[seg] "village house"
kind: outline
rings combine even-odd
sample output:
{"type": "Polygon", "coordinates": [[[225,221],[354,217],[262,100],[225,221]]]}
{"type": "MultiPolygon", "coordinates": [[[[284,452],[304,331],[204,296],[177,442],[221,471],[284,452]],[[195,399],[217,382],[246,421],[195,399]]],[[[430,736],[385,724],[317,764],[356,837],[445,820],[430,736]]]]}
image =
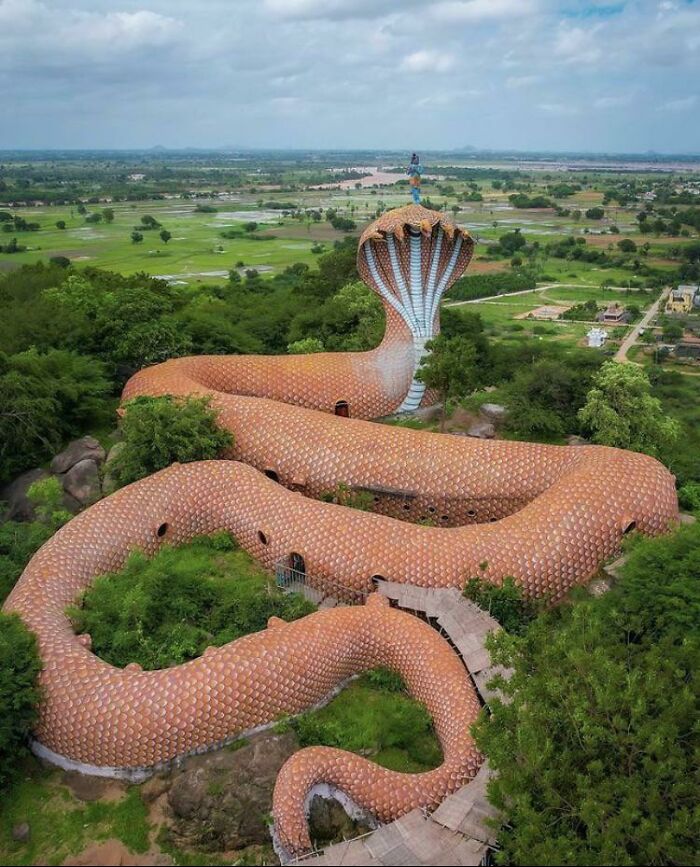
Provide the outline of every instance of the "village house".
{"type": "Polygon", "coordinates": [[[604,344],[607,337],[607,332],[603,328],[593,327],[587,332],[588,348],[601,348],[604,344]]]}
{"type": "Polygon", "coordinates": [[[611,325],[617,325],[626,323],[629,319],[629,315],[626,311],[624,307],[620,306],[617,302],[615,302],[608,305],[606,309],[599,314],[597,318],[599,322],[611,325]]]}
{"type": "Polygon", "coordinates": [[[694,307],[700,307],[700,286],[696,285],[679,285],[676,289],[672,290],[667,299],[665,310],[666,313],[674,314],[687,314],[693,312],[694,307]]]}

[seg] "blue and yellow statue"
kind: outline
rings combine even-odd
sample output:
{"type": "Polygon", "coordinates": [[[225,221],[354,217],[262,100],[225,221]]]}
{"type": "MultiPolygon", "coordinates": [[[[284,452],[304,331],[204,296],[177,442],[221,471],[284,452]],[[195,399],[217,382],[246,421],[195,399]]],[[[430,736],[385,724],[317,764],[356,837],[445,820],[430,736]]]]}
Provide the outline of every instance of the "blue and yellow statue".
{"type": "Polygon", "coordinates": [[[420,163],[419,156],[414,152],[412,156],[410,164],[407,170],[413,201],[415,204],[419,204],[421,200],[420,187],[421,189],[421,177],[423,169],[420,163]]]}

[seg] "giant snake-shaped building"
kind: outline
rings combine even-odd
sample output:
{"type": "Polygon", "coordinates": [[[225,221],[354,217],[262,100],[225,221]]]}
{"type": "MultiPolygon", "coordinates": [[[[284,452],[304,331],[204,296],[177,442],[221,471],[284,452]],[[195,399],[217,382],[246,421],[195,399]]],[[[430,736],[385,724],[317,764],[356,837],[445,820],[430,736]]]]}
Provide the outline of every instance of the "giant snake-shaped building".
{"type": "Polygon", "coordinates": [[[283,849],[297,854],[310,846],[303,805],[315,784],[330,783],[385,822],[419,806],[432,807],[474,775],[481,760],[468,733],[480,705],[464,668],[449,646],[425,623],[381,604],[374,593],[367,605],[322,611],[289,624],[273,620],[266,630],[204,653],[191,663],[164,670],[117,669],[91,654],[89,636],[75,636],[65,612],[97,575],[118,569],[134,546],[153,554],[164,542],[177,543],[223,528],[270,570],[282,563],[304,573],[308,583],[344,588],[349,595],[370,593],[379,578],[436,588],[461,586],[476,573],[497,584],[512,575],[528,595],[556,601],[592,576],[632,528],[650,535],[664,532],[679,517],[673,477],[660,463],[644,455],[598,446],[565,447],[495,440],[484,441],[381,425],[362,420],[414,409],[430,398],[415,375],[427,342],[438,332],[440,297],[469,265],[474,240],[439,213],[414,205],[386,213],[363,233],[358,252],[359,275],[382,299],[388,324],[381,344],[370,352],[276,357],[251,356],[178,358],[139,372],[125,387],[124,400],[141,395],[207,395],[235,441],[227,460],[176,465],[112,494],[72,520],[36,553],[6,603],[37,634],[43,663],[40,718],[35,733],[35,749],[51,761],[89,773],[139,775],[187,754],[216,747],[248,730],[312,706],[352,675],[380,664],[396,669],[431,713],[445,759],[438,769],[422,774],[397,774],[347,752],[323,748],[302,749],[282,768],[275,793],[274,816],[283,849]],[[363,512],[317,499],[340,483],[373,494],[374,512],[363,512]],[[432,526],[415,523],[428,517],[432,526]]]}

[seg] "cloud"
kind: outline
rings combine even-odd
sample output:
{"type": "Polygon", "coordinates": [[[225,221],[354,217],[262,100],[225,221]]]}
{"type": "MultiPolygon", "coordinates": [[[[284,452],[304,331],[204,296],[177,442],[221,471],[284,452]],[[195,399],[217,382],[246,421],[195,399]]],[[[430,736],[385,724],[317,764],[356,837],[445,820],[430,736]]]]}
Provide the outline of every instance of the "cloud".
{"type": "Polygon", "coordinates": [[[658,107],[658,110],[674,112],[682,112],[687,111],[694,107],[698,100],[697,95],[693,94],[687,96],[670,100],[658,107]]]}
{"type": "Polygon", "coordinates": [[[517,89],[530,87],[540,81],[540,77],[536,75],[524,75],[520,76],[510,76],[505,79],[505,86],[509,89],[517,89]]]}
{"type": "Polygon", "coordinates": [[[383,17],[395,11],[399,11],[413,5],[420,5],[420,0],[384,0],[380,3],[375,0],[263,0],[263,7],[269,13],[280,18],[291,19],[354,19],[383,17]]]}
{"type": "Polygon", "coordinates": [[[406,56],[401,61],[400,68],[405,71],[415,73],[435,72],[442,73],[450,71],[455,66],[455,60],[450,54],[437,50],[433,50],[421,49],[406,56]]]}
{"type": "Polygon", "coordinates": [[[578,109],[576,106],[564,103],[556,102],[546,103],[538,103],[537,108],[543,113],[561,117],[572,116],[578,114],[578,109]]]}
{"type": "Polygon", "coordinates": [[[4,95],[0,147],[183,145],[213,146],[229,143],[252,146],[340,147],[387,147],[409,141],[422,149],[472,144],[478,147],[649,150],[700,149],[700,114],[692,85],[700,71],[700,0],[385,0],[183,0],[0,0],[0,82],[4,95]]]}
{"type": "Polygon", "coordinates": [[[598,38],[599,25],[586,29],[581,27],[573,26],[563,23],[556,34],[553,51],[555,56],[570,64],[590,64],[599,60],[602,55],[602,48],[598,38]]]}
{"type": "Polygon", "coordinates": [[[603,97],[598,98],[593,101],[593,108],[602,109],[614,108],[628,105],[631,101],[631,95],[608,95],[603,97]]]}
{"type": "Polygon", "coordinates": [[[432,11],[433,16],[439,20],[454,22],[476,22],[502,18],[520,17],[533,14],[539,6],[538,0],[450,0],[450,2],[440,2],[433,6],[432,11]]]}

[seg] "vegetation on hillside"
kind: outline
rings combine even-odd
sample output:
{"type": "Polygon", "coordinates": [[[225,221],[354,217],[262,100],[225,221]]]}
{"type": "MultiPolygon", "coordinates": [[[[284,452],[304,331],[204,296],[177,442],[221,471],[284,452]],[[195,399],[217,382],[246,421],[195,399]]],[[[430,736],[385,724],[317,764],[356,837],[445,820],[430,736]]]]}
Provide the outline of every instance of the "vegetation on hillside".
{"type": "Polygon", "coordinates": [[[24,625],[17,615],[0,613],[0,794],[5,794],[9,786],[16,778],[20,761],[27,753],[27,739],[37,716],[36,707],[40,696],[37,684],[38,675],[41,668],[35,636],[24,625]]]}
{"type": "Polygon", "coordinates": [[[180,664],[200,656],[207,646],[220,646],[244,635],[264,629],[270,616],[293,620],[312,612],[315,606],[297,594],[284,594],[275,587],[270,577],[224,532],[210,537],[202,537],[180,547],[164,546],[151,560],[139,551],[132,553],[120,572],[99,577],[70,612],[76,632],[91,634],[93,652],[111,664],[122,667],[134,661],[149,670],[180,664]]]}
{"type": "Polygon", "coordinates": [[[700,613],[700,525],[696,524],[659,539],[636,539],[617,585],[598,599],[581,593],[573,601],[537,618],[521,637],[503,632],[490,641],[493,661],[515,670],[510,682],[500,684],[509,703],[492,702],[490,716],[484,715],[475,728],[476,739],[497,775],[489,787],[492,801],[506,812],[507,824],[500,832],[499,864],[570,865],[595,864],[694,864],[698,834],[696,760],[699,745],[696,721],[698,708],[697,674],[700,658],[697,624],[700,613]]]}
{"type": "Polygon", "coordinates": [[[400,677],[385,669],[376,669],[366,673],[347,687],[325,707],[302,714],[286,723],[294,730],[302,746],[325,745],[362,754],[384,767],[406,773],[419,773],[436,767],[442,760],[441,749],[434,733],[430,716],[424,706],[409,696],[400,677]]]}
{"type": "Polygon", "coordinates": [[[218,425],[216,412],[211,408],[209,399],[192,397],[184,399],[176,399],[169,396],[155,397],[139,397],[127,403],[121,426],[122,438],[118,453],[110,464],[110,473],[119,487],[143,478],[176,462],[183,463],[217,458],[233,445],[233,437],[230,432],[218,425]]]}

